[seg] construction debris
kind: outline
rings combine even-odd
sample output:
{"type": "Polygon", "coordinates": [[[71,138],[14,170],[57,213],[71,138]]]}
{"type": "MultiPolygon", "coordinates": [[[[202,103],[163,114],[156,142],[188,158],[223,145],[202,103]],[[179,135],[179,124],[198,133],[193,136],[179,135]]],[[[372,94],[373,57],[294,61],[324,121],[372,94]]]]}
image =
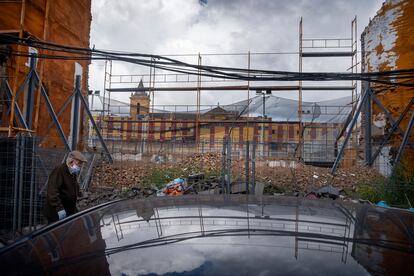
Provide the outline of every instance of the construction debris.
{"type": "Polygon", "coordinates": [[[322,197],[328,197],[334,199],[338,198],[339,196],[339,190],[335,188],[330,185],[323,187],[319,189],[318,188],[317,194],[321,196],[322,197]]]}
{"type": "Polygon", "coordinates": [[[273,194],[273,192],[283,192],[287,190],[293,190],[305,192],[313,191],[325,186],[330,185],[340,190],[345,189],[349,189],[353,190],[358,186],[376,178],[384,178],[378,172],[373,169],[360,166],[344,169],[342,168],[338,169],[336,175],[332,176],[329,168],[316,167],[308,165],[298,164],[295,169],[291,168],[286,168],[280,167],[276,168],[272,168],[268,166],[256,166],[256,174],[257,180],[266,183],[265,189],[265,193],[269,194],[273,194]]]}
{"type": "Polygon", "coordinates": [[[184,171],[194,171],[190,173],[199,173],[201,168],[204,173],[212,172],[216,172],[220,170],[222,161],[222,157],[220,153],[207,153],[203,154],[197,153],[189,156],[185,158],[178,162],[178,166],[182,167],[184,171]]]}
{"type": "Polygon", "coordinates": [[[177,178],[165,185],[165,187],[160,190],[157,191],[157,196],[179,196],[184,195],[185,190],[187,185],[186,184],[186,180],[182,178],[177,178]]]}
{"type": "MultiPolygon", "coordinates": [[[[222,184],[226,185],[221,178],[222,172],[222,153],[208,153],[204,154],[196,153],[171,162],[169,157],[152,156],[151,162],[140,161],[132,162],[117,162],[113,165],[103,164],[96,167],[90,192],[79,202],[85,206],[91,206],[115,199],[167,195],[198,194],[218,194],[223,192],[222,184]],[[185,185],[174,183],[175,178],[185,180],[185,185]]],[[[256,163],[255,170],[255,194],[273,195],[304,196],[308,198],[315,198],[326,197],[335,199],[339,197],[344,200],[351,200],[349,193],[353,193],[359,185],[366,183],[374,178],[381,177],[376,171],[365,167],[356,167],[338,170],[335,176],[331,175],[329,169],[292,162],[261,161],[256,163]]],[[[231,165],[232,178],[231,189],[232,193],[247,193],[245,161],[233,158],[231,165]]],[[[249,168],[250,188],[252,188],[252,168],[249,168]]]]}
{"type": "MultiPolygon", "coordinates": [[[[195,154],[180,160],[176,163],[169,163],[155,164],[142,161],[136,162],[119,162],[112,165],[106,164],[96,167],[92,187],[109,186],[116,188],[142,186],[161,185],[178,177],[184,177],[188,179],[190,185],[197,181],[196,177],[201,177],[200,174],[212,176],[218,178],[221,174],[221,154],[209,153],[207,154],[195,154]],[[155,171],[159,174],[166,173],[161,176],[166,180],[156,183],[148,183],[153,182],[158,179],[151,179],[155,171]]],[[[341,189],[347,188],[353,189],[359,185],[365,183],[374,178],[382,177],[374,170],[363,167],[355,167],[347,169],[339,169],[334,177],[331,175],[328,168],[323,168],[300,164],[296,164],[296,168],[271,167],[264,163],[257,163],[255,172],[256,178],[256,182],[261,182],[265,184],[264,193],[269,194],[276,192],[283,192],[287,190],[306,191],[316,190],[324,186],[331,185],[336,188],[341,189]]],[[[245,167],[243,161],[234,160],[232,163],[232,174],[237,178],[245,179],[245,167]]],[[[212,182],[220,182],[216,179],[212,182]]]]}

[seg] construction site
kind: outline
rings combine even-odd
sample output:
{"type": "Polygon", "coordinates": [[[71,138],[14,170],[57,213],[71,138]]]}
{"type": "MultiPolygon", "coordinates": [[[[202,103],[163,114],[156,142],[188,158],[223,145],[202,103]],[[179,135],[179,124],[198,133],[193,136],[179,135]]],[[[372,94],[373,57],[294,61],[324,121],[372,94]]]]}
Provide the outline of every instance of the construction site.
{"type": "MultiPolygon", "coordinates": [[[[79,240],[91,238],[91,229],[99,225],[91,248],[81,245],[81,252],[103,252],[84,273],[115,274],[109,258],[109,246],[127,241],[132,228],[155,229],[160,244],[168,233],[187,233],[185,225],[199,225],[202,237],[217,225],[240,227],[250,235],[251,227],[262,231],[265,207],[282,218],[284,229],[292,229],[292,239],[286,242],[296,260],[307,250],[328,252],[342,263],[358,263],[366,273],[377,275],[400,273],[413,256],[412,224],[414,220],[414,78],[414,2],[409,0],[386,0],[375,14],[367,15],[369,22],[360,33],[356,16],[343,23],[350,32],[324,37],[324,30],[310,30],[307,24],[312,18],[300,17],[296,26],[285,26],[297,34],[297,48],[288,53],[274,52],[198,53],[173,53],[169,55],[141,54],[138,46],[136,52],[98,50],[100,45],[91,45],[92,0],[23,0],[0,2],[0,237],[3,248],[30,235],[36,252],[53,255],[37,235],[60,240],[59,229],[75,229],[79,240]],[[86,159],[76,177],[80,191],[76,204],[79,213],[49,225],[43,213],[53,168],[67,161],[69,152],[80,151],[86,159]],[[371,259],[372,244],[360,243],[357,239],[381,236],[370,232],[382,227],[388,240],[399,241],[398,253],[381,251],[381,259],[371,259]],[[277,59],[282,57],[295,62],[296,70],[259,67],[260,61],[277,59]],[[91,87],[90,65],[97,61],[103,69],[103,88],[91,87]],[[383,208],[405,223],[408,233],[400,234],[390,218],[377,208],[383,208]],[[332,233],[331,242],[315,240],[307,234],[332,233]],[[126,216],[131,208],[139,224],[132,226],[126,216]],[[169,220],[175,216],[180,219],[175,229],[169,220]],[[388,263],[384,261],[396,256],[403,262],[388,263]],[[332,71],[329,64],[342,65],[342,70],[332,71]],[[319,218],[317,227],[312,224],[312,213],[319,218]],[[315,101],[306,93],[321,93],[315,101]],[[308,71],[313,65],[317,64],[318,71],[308,71]],[[284,211],[292,215],[286,219],[284,211]]],[[[35,259],[50,271],[35,266],[33,271],[69,274],[76,272],[75,265],[59,264],[59,258],[73,255],[64,249],[71,241],[58,244],[58,256],[44,261],[41,253],[35,259]]],[[[20,251],[5,251],[3,261],[23,255],[22,241],[20,251]]],[[[205,270],[216,275],[230,273],[221,271],[205,270]]],[[[199,1],[199,5],[209,5],[208,1],[199,1]]],[[[244,273],[256,274],[259,268],[244,273]]],[[[14,267],[5,271],[14,274],[14,267]]]]}

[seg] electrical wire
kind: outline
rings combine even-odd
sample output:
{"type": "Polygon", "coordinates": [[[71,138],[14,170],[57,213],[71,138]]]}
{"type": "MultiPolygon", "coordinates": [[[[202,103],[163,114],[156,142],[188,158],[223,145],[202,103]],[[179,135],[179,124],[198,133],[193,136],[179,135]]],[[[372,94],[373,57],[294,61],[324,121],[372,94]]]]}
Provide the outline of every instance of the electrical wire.
{"type": "Polygon", "coordinates": [[[357,80],[370,82],[385,85],[414,87],[414,69],[388,71],[365,73],[314,72],[309,73],[268,70],[260,70],[230,67],[224,67],[200,65],[196,65],[184,62],[165,56],[126,52],[114,51],[107,51],[95,49],[70,46],[32,39],[33,38],[18,38],[13,36],[1,34],[0,37],[0,43],[10,45],[20,45],[33,47],[39,49],[69,54],[68,55],[44,54],[29,54],[21,52],[17,52],[11,49],[1,50],[1,54],[8,55],[33,56],[38,58],[49,59],[74,60],[108,60],[121,61],[168,71],[192,75],[200,75],[208,77],[229,79],[232,80],[257,81],[324,81],[357,80]]]}

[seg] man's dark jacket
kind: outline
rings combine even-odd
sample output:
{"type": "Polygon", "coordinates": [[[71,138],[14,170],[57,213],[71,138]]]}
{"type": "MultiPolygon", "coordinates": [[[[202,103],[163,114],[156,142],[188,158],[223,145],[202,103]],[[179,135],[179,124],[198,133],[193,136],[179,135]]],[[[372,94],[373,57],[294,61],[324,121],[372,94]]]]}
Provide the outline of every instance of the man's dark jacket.
{"type": "Polygon", "coordinates": [[[43,212],[49,223],[53,222],[58,220],[57,212],[63,209],[65,210],[67,216],[71,215],[77,212],[76,203],[77,198],[79,191],[79,187],[76,175],[70,173],[67,165],[64,163],[54,169],[50,175],[48,180],[47,189],[47,196],[46,201],[43,212]]]}

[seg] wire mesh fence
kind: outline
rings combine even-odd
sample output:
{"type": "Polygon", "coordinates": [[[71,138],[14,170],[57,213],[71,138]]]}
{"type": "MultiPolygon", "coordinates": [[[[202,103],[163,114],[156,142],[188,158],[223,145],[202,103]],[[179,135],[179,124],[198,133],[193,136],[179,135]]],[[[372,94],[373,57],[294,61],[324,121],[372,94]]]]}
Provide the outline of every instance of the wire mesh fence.
{"type": "MultiPolygon", "coordinates": [[[[297,153],[300,146],[298,142],[272,142],[248,141],[214,140],[197,142],[193,141],[160,141],[105,139],[108,147],[116,164],[115,169],[98,166],[98,176],[94,180],[94,184],[105,186],[115,185],[119,188],[137,186],[144,184],[159,187],[176,177],[187,177],[193,174],[203,173],[208,177],[214,177],[214,181],[219,183],[224,189],[228,182],[239,186],[238,192],[254,191],[256,182],[270,181],[282,178],[285,182],[292,178],[292,187],[296,179],[293,175],[295,170],[300,170],[305,165],[315,165],[322,168],[328,175],[328,170],[334,162],[339,148],[342,144],[332,144],[328,140],[307,142],[302,143],[302,159],[299,159],[297,153]],[[126,174],[113,177],[113,173],[126,174]],[[284,180],[283,173],[290,174],[284,180]],[[148,174],[147,170],[153,172],[148,174]]],[[[342,161],[345,166],[353,166],[360,161],[355,150],[349,147],[342,161]]],[[[97,140],[91,139],[87,144],[94,150],[98,152],[102,150],[97,140]]],[[[314,181],[310,180],[310,184],[322,181],[314,181]]]]}
{"type": "MultiPolygon", "coordinates": [[[[146,139],[114,139],[106,138],[105,142],[115,161],[138,161],[150,159],[156,155],[167,157],[177,157],[189,155],[197,153],[203,154],[208,153],[222,153],[223,145],[229,143],[228,140],[202,140],[198,142],[191,140],[180,140],[150,141],[146,139]]],[[[338,150],[343,145],[340,143],[336,143],[330,140],[319,140],[305,141],[301,144],[289,141],[283,142],[260,142],[258,138],[253,141],[230,141],[231,152],[235,157],[244,158],[246,154],[247,144],[251,145],[255,145],[255,153],[256,157],[266,158],[278,160],[296,160],[301,159],[306,163],[319,165],[328,167],[334,163],[338,150]],[[297,153],[301,146],[302,156],[300,159],[297,153]]],[[[87,143],[88,147],[93,151],[102,151],[101,141],[95,138],[90,138],[87,143]]],[[[359,156],[350,153],[344,156],[343,160],[352,160],[355,165],[359,156]]],[[[348,146],[349,152],[351,152],[352,147],[348,146]]]]}
{"type": "Polygon", "coordinates": [[[0,217],[2,229],[10,229],[21,232],[24,227],[30,227],[34,225],[38,222],[40,208],[42,200],[38,195],[38,190],[39,186],[35,184],[38,179],[38,175],[36,155],[34,148],[35,146],[35,140],[31,137],[19,135],[15,138],[1,138],[0,143],[1,175],[0,179],[1,185],[1,212],[0,217]]]}
{"type": "Polygon", "coordinates": [[[46,190],[46,185],[48,176],[52,169],[63,160],[66,152],[55,149],[43,149],[38,147],[39,138],[21,134],[14,137],[0,137],[0,229],[1,233],[7,233],[14,236],[24,234],[40,225],[44,224],[42,212],[46,190]]]}
{"type": "MultiPolygon", "coordinates": [[[[218,182],[225,193],[228,184],[235,184],[238,192],[247,192],[254,193],[258,183],[285,177],[278,168],[283,168],[286,172],[293,171],[303,164],[330,167],[335,160],[340,143],[333,144],[324,140],[305,141],[302,145],[302,154],[303,158],[300,162],[296,154],[300,144],[293,142],[262,142],[258,139],[244,142],[227,140],[203,141],[160,141],[104,139],[115,162],[133,167],[140,167],[151,166],[155,164],[174,164],[181,169],[179,176],[187,177],[196,172],[208,172],[207,177],[215,177],[214,181],[218,182]]],[[[40,148],[38,145],[41,138],[24,135],[19,135],[14,138],[0,137],[0,219],[1,231],[10,231],[14,233],[23,233],[43,223],[42,209],[46,192],[47,179],[52,169],[64,161],[65,150],[40,148]]],[[[84,166],[79,177],[80,189],[88,190],[97,169],[101,174],[94,180],[101,185],[107,185],[105,175],[114,174],[114,172],[103,167],[107,159],[99,141],[95,139],[85,139],[87,162],[84,166]]],[[[344,166],[349,166],[363,162],[355,149],[351,145],[346,149],[350,152],[344,155],[343,161],[344,166]]],[[[376,162],[386,170],[390,170],[392,166],[387,158],[378,158],[376,162]]],[[[166,183],[166,177],[148,180],[159,186],[166,183]]],[[[401,182],[389,184],[388,189],[400,190],[401,182]]],[[[390,148],[384,148],[380,155],[389,154],[390,148]]],[[[292,172],[292,186],[296,185],[297,180],[292,172]]],[[[312,185],[316,180],[311,177],[307,184],[312,185]]],[[[136,174],[134,178],[145,178],[146,176],[136,174]]],[[[174,171],[170,167],[169,176],[174,176],[174,171]]],[[[120,179],[124,176],[116,175],[112,177],[120,179]]]]}

